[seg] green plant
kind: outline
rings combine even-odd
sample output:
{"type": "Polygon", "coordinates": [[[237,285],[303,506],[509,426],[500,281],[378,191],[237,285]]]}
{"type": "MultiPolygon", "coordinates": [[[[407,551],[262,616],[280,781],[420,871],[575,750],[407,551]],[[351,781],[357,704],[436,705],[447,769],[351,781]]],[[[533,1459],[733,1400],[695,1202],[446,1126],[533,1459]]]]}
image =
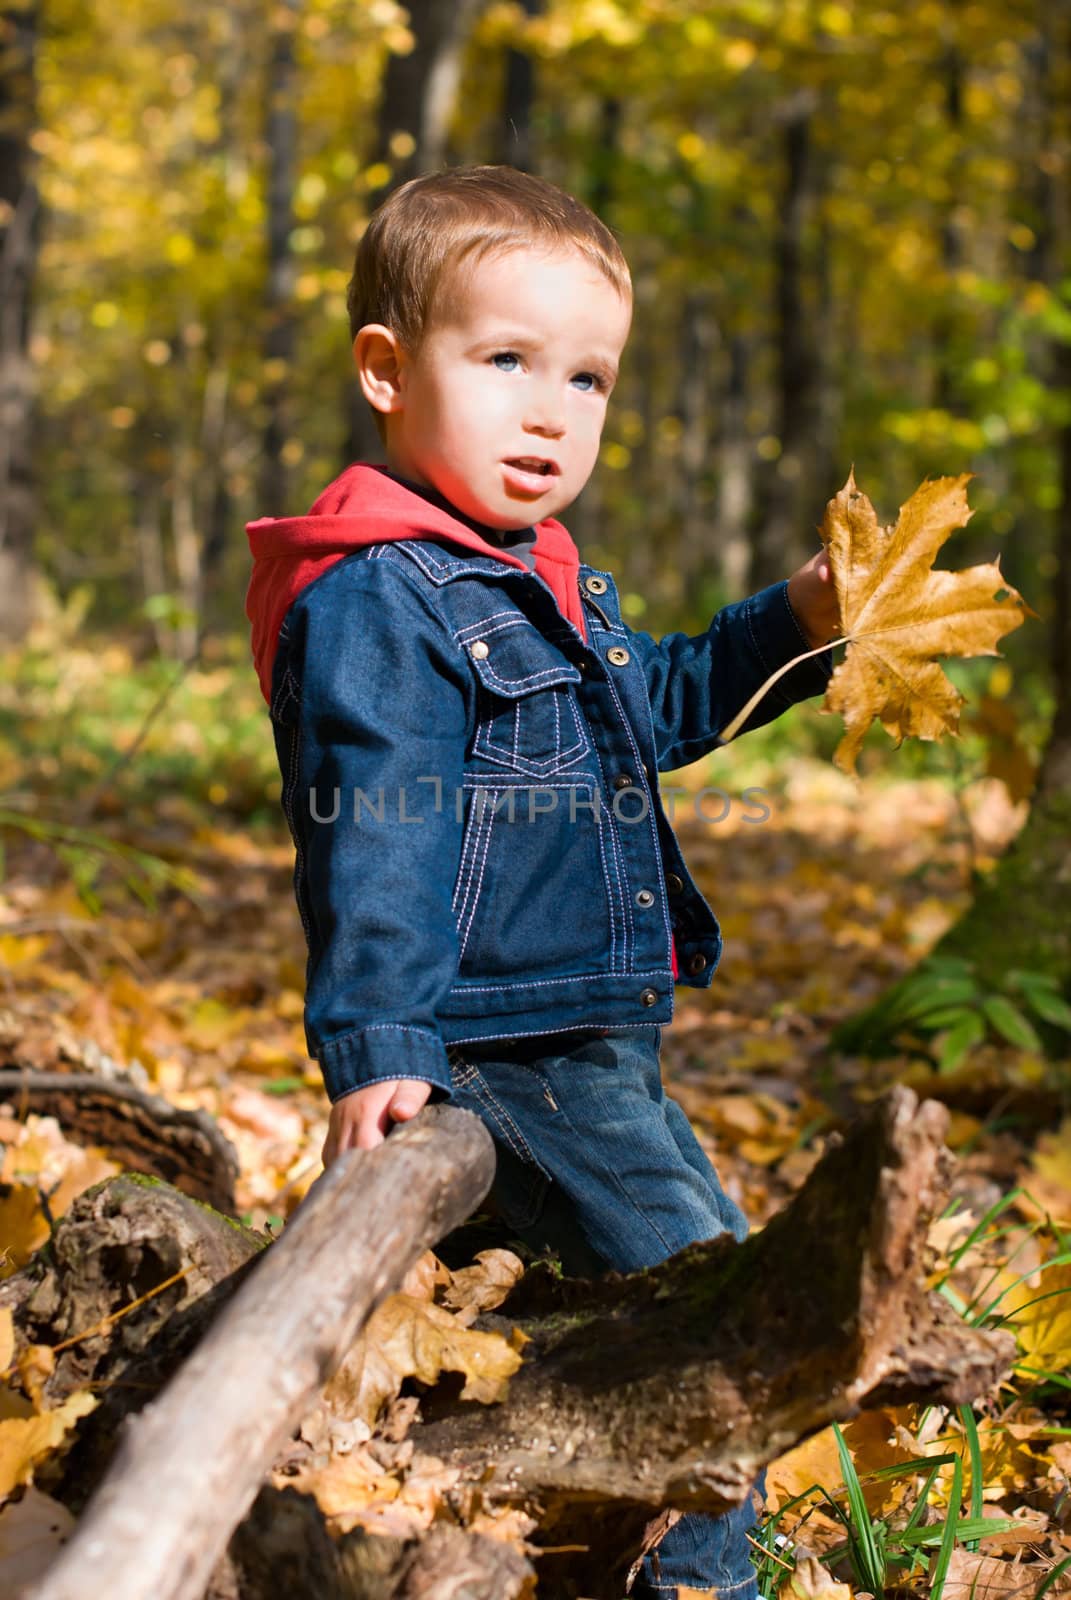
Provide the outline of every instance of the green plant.
{"type": "Polygon", "coordinates": [[[157,893],[166,888],[176,889],[196,900],[196,877],[186,869],[175,866],[151,852],[128,845],[95,831],[29,815],[9,808],[0,808],[0,876],[4,865],[3,830],[18,830],[50,848],[68,873],[80,900],[95,916],[103,910],[98,888],[103,873],[110,868],[124,889],[151,910],[157,910],[157,893]]]}
{"type": "Polygon", "coordinates": [[[1046,974],[1016,969],[1009,970],[996,990],[984,984],[967,958],[933,955],[858,1017],[848,1019],[833,1033],[832,1044],[838,1049],[871,1055],[889,1054],[902,1042],[919,1041],[943,1074],[955,1071],[974,1047],[992,1035],[1021,1048],[1043,1053],[1044,1045],[1033,1019],[1063,1032],[1071,1033],[1071,1008],[1061,995],[1058,980],[1046,974]]]}
{"type": "Polygon", "coordinates": [[[980,1512],[982,1483],[972,1470],[971,1515],[959,1516],[963,1492],[963,1464],[955,1452],[916,1458],[860,1476],[838,1425],[834,1426],[844,1485],[834,1492],[817,1483],[790,1500],[763,1524],[755,1543],[755,1563],[762,1600],[772,1600],[787,1569],[791,1570],[792,1541],[779,1532],[784,1516],[813,1497],[813,1509],[823,1509],[844,1526],[846,1538],[822,1558],[830,1566],[847,1557],[857,1588],[878,1596],[924,1566],[927,1553],[938,1551],[930,1595],[939,1597],[956,1542],[974,1550],[982,1538],[1013,1530],[1017,1525],[1013,1519],[984,1517],[980,1512]],[[904,1525],[896,1528],[887,1517],[873,1516],[867,1507],[862,1485],[921,1475],[923,1479],[913,1507],[904,1525]],[[923,1523],[936,1475],[946,1464],[953,1469],[948,1515],[939,1522],[923,1523]]]}

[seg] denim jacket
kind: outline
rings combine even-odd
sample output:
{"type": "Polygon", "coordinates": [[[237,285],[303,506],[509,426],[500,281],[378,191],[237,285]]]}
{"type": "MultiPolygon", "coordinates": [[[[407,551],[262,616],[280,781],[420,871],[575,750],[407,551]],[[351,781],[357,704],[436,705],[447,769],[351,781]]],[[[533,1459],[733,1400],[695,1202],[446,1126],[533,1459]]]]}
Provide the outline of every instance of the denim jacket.
{"type": "MultiPolygon", "coordinates": [[[[623,623],[612,575],[581,563],[578,577],[590,643],[563,616],[540,576],[434,542],[404,539],[357,549],[307,586],[289,608],[280,633],[272,677],[271,717],[283,782],[282,802],[296,848],[294,885],[308,945],[305,1027],[332,1101],[370,1083],[403,1077],[423,1080],[450,1097],[447,1045],[598,1027],[669,1023],[673,1013],[672,929],[681,984],[709,987],[722,950],[718,922],[688,871],[659,795],[656,774],[691,762],[717,746],[720,730],[776,668],[808,648],[781,581],[718,612],[704,633],[654,638],[623,623]]],[[[788,672],[760,702],[744,729],[762,726],[795,701],[824,692],[832,666],[830,651],[788,672]]]]}

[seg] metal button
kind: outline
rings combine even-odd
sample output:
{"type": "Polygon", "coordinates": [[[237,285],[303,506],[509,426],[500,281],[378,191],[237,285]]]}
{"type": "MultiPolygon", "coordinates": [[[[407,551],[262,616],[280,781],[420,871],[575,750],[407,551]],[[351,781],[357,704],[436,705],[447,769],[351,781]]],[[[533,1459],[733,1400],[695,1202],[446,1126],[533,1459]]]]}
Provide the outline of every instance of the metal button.
{"type": "Polygon", "coordinates": [[[607,652],[607,660],[612,664],[616,666],[622,666],[628,663],[630,659],[629,651],[623,647],[619,646],[613,646],[607,652]]]}
{"type": "Polygon", "coordinates": [[[645,988],[641,993],[639,997],[641,1002],[646,1008],[656,1004],[658,1000],[658,996],[657,991],[651,988],[645,988]]]}
{"type": "Polygon", "coordinates": [[[622,772],[615,775],[612,780],[612,786],[614,790],[620,791],[634,786],[634,780],[632,775],[626,772],[622,772]]]}
{"type": "Polygon", "coordinates": [[[697,975],[703,971],[707,965],[707,958],[701,953],[697,952],[690,957],[687,964],[687,969],[690,974],[697,975]]]}
{"type": "Polygon", "coordinates": [[[640,889],[635,896],[635,900],[637,905],[644,908],[649,907],[654,903],[655,897],[652,891],[648,889],[640,889]]]}
{"type": "Polygon", "coordinates": [[[684,888],[684,883],[680,876],[674,873],[668,873],[665,880],[667,889],[670,894],[675,895],[682,893],[684,888]]]}
{"type": "Polygon", "coordinates": [[[489,645],[484,641],[478,639],[471,644],[470,648],[470,652],[473,658],[478,659],[485,659],[489,653],[489,645]]]}
{"type": "Polygon", "coordinates": [[[608,586],[607,581],[603,578],[596,575],[591,575],[585,581],[585,587],[588,593],[595,595],[601,595],[607,592],[608,586]]]}

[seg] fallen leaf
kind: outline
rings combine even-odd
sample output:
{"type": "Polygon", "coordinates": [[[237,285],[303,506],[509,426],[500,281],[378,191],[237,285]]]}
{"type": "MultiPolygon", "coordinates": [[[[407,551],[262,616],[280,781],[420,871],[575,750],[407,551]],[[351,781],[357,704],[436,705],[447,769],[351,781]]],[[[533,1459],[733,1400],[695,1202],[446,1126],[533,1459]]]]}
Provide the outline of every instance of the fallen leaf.
{"type": "Polygon", "coordinates": [[[458,1320],[468,1327],[482,1311],[493,1309],[503,1302],[524,1273],[524,1263],[512,1252],[503,1248],[493,1248],[478,1252],[474,1265],[454,1271],[443,1297],[444,1306],[458,1314],[458,1320]]]}
{"type": "Polygon", "coordinates": [[[963,697],[936,663],[938,657],[998,655],[997,641],[1034,612],[1002,576],[998,561],[959,571],[932,570],[932,561],[951,533],[971,520],[965,490],[972,474],[924,481],[901,509],[895,528],[880,527],[872,502],[857,487],[852,473],[843,489],[828,503],[820,531],[829,558],[841,613],[845,651],[830,680],[821,710],[841,713],[846,728],[833,758],[838,768],[853,773],[863,737],[875,717],[898,744],[908,735],[929,740],[957,734],[963,697]]]}
{"type": "MultiPolygon", "coordinates": [[[[867,1411],[844,1425],[842,1431],[863,1483],[864,1498],[872,1514],[878,1517],[899,1504],[910,1486],[910,1478],[889,1478],[867,1483],[867,1474],[910,1460],[920,1453],[913,1440],[899,1425],[897,1412],[887,1410],[867,1411]]],[[[767,1506],[773,1512],[816,1484],[835,1496],[842,1485],[840,1462],[833,1427],[822,1430],[770,1464],[767,1470],[767,1506]]],[[[809,1508],[805,1505],[797,1509],[800,1516],[809,1508]]]]}
{"type": "MultiPolygon", "coordinates": [[[[1033,1595],[1046,1569],[1039,1564],[1021,1564],[957,1547],[953,1549],[943,1591],[944,1600],[1002,1600],[1011,1595],[1033,1595]]],[[[931,1574],[937,1559],[936,1555],[931,1563],[931,1574]]]]}
{"type": "Polygon", "coordinates": [[[48,1239],[50,1230],[40,1206],[40,1198],[36,1185],[14,1184],[0,1200],[0,1236],[4,1242],[4,1258],[0,1265],[0,1278],[6,1278],[27,1263],[38,1248],[48,1239]]]}
{"type": "Polygon", "coordinates": [[[434,1384],[444,1368],[466,1374],[461,1397],[491,1404],[504,1399],[508,1380],[521,1364],[521,1357],[501,1335],[468,1330],[448,1311],[409,1295],[394,1293],[379,1306],[324,1391],[324,1400],[342,1416],[358,1416],[373,1426],[382,1406],[398,1394],[403,1379],[411,1376],[426,1384],[434,1384]]]}
{"type": "Polygon", "coordinates": [[[1040,1274],[1035,1286],[1021,1284],[1007,1307],[1014,1312],[1015,1329],[1022,1354],[1023,1365],[1033,1371],[1064,1372],[1071,1364],[1071,1264],[1045,1270],[1040,1274]]]}
{"type": "Polygon", "coordinates": [[[21,1483],[29,1481],[35,1465],[41,1458],[59,1445],[70,1428],[98,1405],[97,1399],[86,1390],[73,1393],[57,1410],[44,1412],[25,1419],[11,1418],[0,1421],[0,1500],[21,1483]]]}
{"type": "Polygon", "coordinates": [[[18,1501],[5,1507],[0,1514],[0,1592],[10,1595],[18,1593],[21,1588],[40,1581],[75,1527],[75,1521],[67,1508],[30,1485],[18,1501]]]}
{"type": "Polygon", "coordinates": [[[837,1582],[816,1555],[797,1546],[795,1553],[794,1570],[779,1587],[780,1600],[829,1600],[852,1600],[852,1591],[847,1584],[837,1582]]]}

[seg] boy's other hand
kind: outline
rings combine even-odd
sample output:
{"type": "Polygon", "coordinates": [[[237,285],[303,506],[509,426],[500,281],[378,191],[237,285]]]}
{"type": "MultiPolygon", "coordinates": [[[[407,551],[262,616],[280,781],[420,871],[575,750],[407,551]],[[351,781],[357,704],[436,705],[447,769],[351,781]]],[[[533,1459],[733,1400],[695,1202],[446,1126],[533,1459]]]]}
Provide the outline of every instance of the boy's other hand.
{"type": "Polygon", "coordinates": [[[423,1108],[431,1092],[431,1084],[420,1080],[401,1079],[378,1082],[351,1093],[334,1103],[331,1109],[328,1133],[323,1146],[322,1158],[325,1169],[346,1149],[372,1149],[383,1141],[392,1122],[408,1121],[423,1108]]]}
{"type": "Polygon", "coordinates": [[[788,600],[812,649],[818,648],[841,633],[842,623],[836,591],[827,554],[822,549],[788,578],[788,600]]]}

